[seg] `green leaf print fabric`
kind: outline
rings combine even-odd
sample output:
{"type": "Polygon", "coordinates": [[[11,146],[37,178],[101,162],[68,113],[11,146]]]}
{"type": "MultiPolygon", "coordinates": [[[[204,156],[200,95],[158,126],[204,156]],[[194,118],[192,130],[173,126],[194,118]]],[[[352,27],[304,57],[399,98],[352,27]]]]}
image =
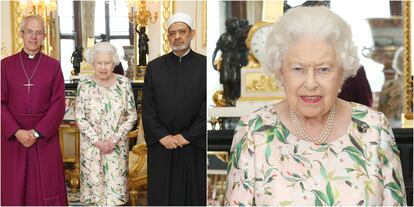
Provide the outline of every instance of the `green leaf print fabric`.
{"type": "Polygon", "coordinates": [[[115,85],[108,87],[102,87],[96,84],[91,76],[87,76],[79,82],[77,91],[76,112],[76,121],[81,133],[80,142],[81,198],[81,202],[91,205],[104,205],[109,206],[125,204],[128,200],[127,180],[128,174],[128,141],[127,134],[132,128],[137,120],[137,116],[133,92],[129,80],[125,77],[117,75],[115,85]],[[113,152],[109,154],[102,154],[98,148],[94,145],[97,141],[110,139],[112,137],[119,140],[113,152]]]}
{"type": "Polygon", "coordinates": [[[384,115],[360,104],[352,103],[352,119],[345,134],[336,140],[325,144],[316,144],[300,139],[289,132],[280,120],[273,106],[265,106],[249,115],[242,117],[236,129],[232,144],[228,166],[226,205],[276,205],[280,206],[291,205],[299,206],[308,205],[322,206],[345,205],[388,205],[397,206],[406,205],[405,191],[399,154],[389,122],[384,115]],[[361,124],[369,126],[361,131],[361,124]]]}

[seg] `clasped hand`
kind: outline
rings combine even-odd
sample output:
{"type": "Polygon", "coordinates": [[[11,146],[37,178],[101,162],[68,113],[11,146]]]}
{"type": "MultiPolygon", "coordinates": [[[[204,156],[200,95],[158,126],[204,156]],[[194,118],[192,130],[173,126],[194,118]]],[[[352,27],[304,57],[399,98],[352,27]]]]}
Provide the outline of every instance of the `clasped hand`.
{"type": "Polygon", "coordinates": [[[104,154],[108,154],[112,153],[116,146],[116,144],[114,142],[114,138],[110,138],[110,139],[103,141],[97,141],[95,144],[96,147],[104,154]]]}
{"type": "Polygon", "coordinates": [[[25,147],[28,148],[32,146],[36,141],[36,137],[33,135],[32,130],[28,130],[20,129],[15,134],[15,136],[20,143],[25,147]]]}
{"type": "Polygon", "coordinates": [[[181,147],[180,148],[190,143],[180,134],[176,134],[178,135],[168,135],[160,139],[159,142],[167,149],[176,149],[177,147],[181,147]]]}

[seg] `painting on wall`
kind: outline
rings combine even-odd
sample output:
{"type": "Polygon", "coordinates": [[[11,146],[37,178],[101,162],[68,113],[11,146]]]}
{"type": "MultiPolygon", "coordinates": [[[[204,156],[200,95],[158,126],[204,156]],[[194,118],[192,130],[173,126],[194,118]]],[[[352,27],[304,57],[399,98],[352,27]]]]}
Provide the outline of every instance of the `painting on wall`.
{"type": "Polygon", "coordinates": [[[70,122],[75,121],[75,112],[76,94],[76,90],[65,90],[65,112],[64,119],[62,119],[66,122],[70,122]]]}

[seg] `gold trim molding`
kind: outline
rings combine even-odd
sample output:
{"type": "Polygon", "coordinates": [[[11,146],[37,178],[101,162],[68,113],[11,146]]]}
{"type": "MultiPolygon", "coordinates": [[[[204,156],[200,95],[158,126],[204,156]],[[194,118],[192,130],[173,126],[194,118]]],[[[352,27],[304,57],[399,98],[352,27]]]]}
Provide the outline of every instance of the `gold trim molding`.
{"type": "Polygon", "coordinates": [[[163,31],[162,36],[163,44],[162,42],[162,47],[164,54],[169,53],[171,50],[168,40],[168,27],[167,22],[171,15],[174,13],[175,9],[175,1],[173,0],[163,0],[162,3],[162,21],[162,27],[163,31]]]}
{"type": "Polygon", "coordinates": [[[411,25],[411,18],[410,20],[411,14],[411,1],[403,1],[403,34],[404,34],[403,38],[404,52],[403,59],[404,73],[405,91],[404,114],[404,118],[408,120],[413,120],[413,83],[411,71],[412,71],[411,66],[411,33],[410,29],[411,25]]]}
{"type": "Polygon", "coordinates": [[[19,2],[17,1],[12,1],[10,2],[11,14],[12,19],[11,17],[12,32],[11,30],[12,36],[12,53],[14,54],[20,51],[21,48],[23,48],[23,42],[21,38],[20,39],[18,34],[19,28],[19,23],[22,21],[23,17],[23,10],[21,6],[19,6],[19,2]]]}

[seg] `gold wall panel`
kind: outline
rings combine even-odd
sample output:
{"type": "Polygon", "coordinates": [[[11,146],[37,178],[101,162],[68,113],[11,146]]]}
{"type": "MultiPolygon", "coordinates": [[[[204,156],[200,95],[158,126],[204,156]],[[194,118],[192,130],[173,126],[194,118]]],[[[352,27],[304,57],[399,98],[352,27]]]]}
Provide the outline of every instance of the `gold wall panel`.
{"type": "Polygon", "coordinates": [[[10,2],[11,14],[12,19],[11,17],[12,32],[11,30],[12,36],[12,52],[13,54],[19,52],[23,47],[23,42],[21,38],[19,37],[18,33],[20,29],[19,30],[19,25],[23,18],[24,12],[18,1],[12,1],[10,2]]]}
{"type": "Polygon", "coordinates": [[[164,54],[169,53],[171,50],[168,40],[168,27],[167,22],[170,17],[175,9],[175,4],[173,0],[163,0],[162,3],[162,26],[163,30],[162,35],[162,41],[163,39],[162,47],[164,54]]]}
{"type": "Polygon", "coordinates": [[[22,5],[17,1],[10,1],[11,14],[12,36],[12,53],[16,53],[20,51],[23,47],[23,42],[19,35],[20,30],[19,25],[25,16],[32,15],[37,15],[43,18],[45,25],[46,33],[46,37],[43,43],[43,51],[44,53],[57,59],[59,59],[59,51],[56,49],[59,41],[58,36],[58,31],[56,27],[55,20],[56,15],[57,17],[57,11],[50,11],[45,5],[41,4],[37,6],[29,6],[28,8],[24,9],[22,5]]]}

